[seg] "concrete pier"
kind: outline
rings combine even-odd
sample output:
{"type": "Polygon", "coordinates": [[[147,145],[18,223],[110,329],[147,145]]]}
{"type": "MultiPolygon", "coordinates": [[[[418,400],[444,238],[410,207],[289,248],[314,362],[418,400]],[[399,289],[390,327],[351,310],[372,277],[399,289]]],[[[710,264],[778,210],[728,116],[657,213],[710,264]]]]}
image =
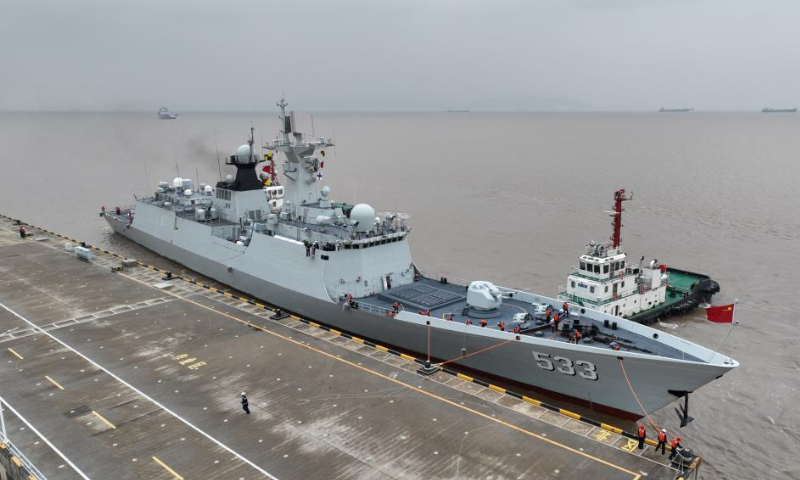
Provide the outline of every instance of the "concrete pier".
{"type": "Polygon", "coordinates": [[[31,237],[21,239],[9,219],[0,219],[0,395],[27,419],[83,473],[77,472],[6,412],[9,439],[50,479],[387,479],[510,479],[539,478],[672,479],[676,473],[662,456],[607,428],[600,428],[489,387],[440,372],[425,378],[415,372],[420,366],[412,360],[297,318],[270,320],[273,313],[256,301],[243,301],[226,292],[181,280],[162,281],[163,273],[142,265],[113,272],[122,262],[112,254],[97,250],[89,263],[62,249],[64,238],[28,226],[31,237]],[[249,397],[251,414],[244,413],[239,401],[242,391],[249,397]]]}

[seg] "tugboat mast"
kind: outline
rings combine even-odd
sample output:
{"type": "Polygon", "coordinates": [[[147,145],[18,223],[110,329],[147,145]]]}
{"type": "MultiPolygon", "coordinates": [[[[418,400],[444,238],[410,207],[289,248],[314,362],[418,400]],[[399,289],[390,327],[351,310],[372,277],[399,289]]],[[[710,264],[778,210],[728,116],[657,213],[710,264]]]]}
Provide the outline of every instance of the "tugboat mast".
{"type": "Polygon", "coordinates": [[[632,193],[629,197],[625,197],[625,189],[620,189],[614,193],[615,204],[614,209],[610,215],[614,218],[612,223],[613,227],[612,244],[612,248],[618,248],[621,243],[622,211],[623,212],[622,202],[630,200],[634,197],[632,193]]]}

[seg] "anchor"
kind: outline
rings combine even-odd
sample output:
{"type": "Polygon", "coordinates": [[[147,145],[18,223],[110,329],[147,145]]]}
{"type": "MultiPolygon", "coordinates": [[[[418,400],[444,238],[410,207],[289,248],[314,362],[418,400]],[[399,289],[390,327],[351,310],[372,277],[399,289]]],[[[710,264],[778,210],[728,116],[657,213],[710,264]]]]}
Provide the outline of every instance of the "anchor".
{"type": "Polygon", "coordinates": [[[685,391],[677,391],[669,390],[669,393],[678,397],[684,397],[684,405],[679,405],[679,408],[675,408],[675,411],[680,421],[680,428],[685,427],[695,419],[689,415],[689,392],[685,391]]]}

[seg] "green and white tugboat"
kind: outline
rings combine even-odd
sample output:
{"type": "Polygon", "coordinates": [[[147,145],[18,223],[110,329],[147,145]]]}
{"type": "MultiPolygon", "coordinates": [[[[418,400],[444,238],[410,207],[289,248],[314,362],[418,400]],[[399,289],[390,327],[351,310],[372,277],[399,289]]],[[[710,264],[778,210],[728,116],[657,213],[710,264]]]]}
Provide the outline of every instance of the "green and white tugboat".
{"type": "Polygon", "coordinates": [[[577,267],[573,267],[566,284],[559,287],[559,298],[588,308],[648,325],[659,319],[688,313],[701,304],[710,303],[712,296],[720,291],[719,284],[706,275],[668,267],[654,259],[646,264],[643,256],[638,264],[631,264],[622,249],[621,236],[623,202],[632,199],[632,195],[627,197],[624,188],[614,193],[615,203],[610,214],[613,218],[613,232],[610,244],[603,245],[592,242],[586,247],[586,253],[581,256],[577,267]]]}

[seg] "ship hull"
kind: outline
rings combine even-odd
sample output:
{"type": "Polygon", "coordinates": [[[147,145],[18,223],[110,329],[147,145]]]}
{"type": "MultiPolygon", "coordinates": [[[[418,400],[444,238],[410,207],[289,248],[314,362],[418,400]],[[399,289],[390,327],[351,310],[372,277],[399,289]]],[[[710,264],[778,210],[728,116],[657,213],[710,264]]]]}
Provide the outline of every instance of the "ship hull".
{"type": "Polygon", "coordinates": [[[536,389],[551,392],[610,410],[626,417],[642,417],[642,406],[649,413],[661,408],[678,398],[675,392],[692,392],[735,367],[673,359],[550,341],[541,338],[522,336],[517,340],[497,345],[508,340],[509,333],[466,326],[453,322],[403,312],[393,319],[363,309],[351,309],[330,299],[323,283],[314,290],[302,292],[295,286],[280,285],[281,275],[267,279],[263,273],[277,268],[269,253],[252,246],[223,245],[213,241],[209,232],[203,233],[204,225],[189,221],[145,221],[142,229],[136,226],[154,207],[138,205],[135,220],[130,226],[123,217],[107,216],[108,222],[116,232],[149,249],[196,272],[286,310],[343,331],[409,352],[426,355],[429,331],[432,359],[451,360],[492,347],[497,347],[449,364],[536,389]],[[542,356],[550,359],[563,358],[576,365],[591,365],[596,374],[594,380],[581,375],[580,369],[542,368],[542,356]],[[175,233],[182,229],[196,229],[191,232],[175,233]],[[628,385],[628,380],[635,391],[638,402],[628,385]]]}

